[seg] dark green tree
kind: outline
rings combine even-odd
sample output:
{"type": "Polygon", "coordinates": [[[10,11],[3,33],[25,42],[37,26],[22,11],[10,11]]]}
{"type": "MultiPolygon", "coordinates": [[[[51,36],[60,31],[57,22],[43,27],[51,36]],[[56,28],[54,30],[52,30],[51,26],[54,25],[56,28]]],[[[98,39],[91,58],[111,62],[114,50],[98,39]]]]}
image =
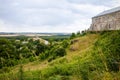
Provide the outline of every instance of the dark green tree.
{"type": "Polygon", "coordinates": [[[46,49],[47,51],[48,47],[48,46],[43,43],[39,43],[39,45],[38,43],[36,49],[36,53],[37,57],[40,53],[44,53],[46,49]]]}
{"type": "Polygon", "coordinates": [[[70,37],[70,39],[72,39],[76,37],[76,34],[74,33],[72,33],[70,37]]]}

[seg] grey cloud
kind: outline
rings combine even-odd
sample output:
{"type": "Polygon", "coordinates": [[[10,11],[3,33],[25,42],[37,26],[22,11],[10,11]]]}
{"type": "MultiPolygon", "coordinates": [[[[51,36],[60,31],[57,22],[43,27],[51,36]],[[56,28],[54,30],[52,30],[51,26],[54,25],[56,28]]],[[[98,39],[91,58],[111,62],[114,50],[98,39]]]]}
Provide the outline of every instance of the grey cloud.
{"type": "Polygon", "coordinates": [[[2,5],[3,9],[2,7],[3,11],[0,14],[0,16],[3,20],[8,21],[12,23],[23,24],[27,23],[33,25],[56,25],[63,24],[67,23],[66,24],[71,22],[74,17],[74,16],[66,14],[63,13],[65,12],[61,12],[62,10],[60,9],[65,8],[67,7],[64,7],[68,5],[67,4],[65,1],[66,5],[64,5],[64,1],[60,1],[62,2],[54,0],[50,1],[51,0],[40,1],[42,0],[33,0],[35,1],[30,0],[26,0],[22,1],[24,0],[18,1],[19,2],[12,0],[14,1],[10,0],[12,1],[8,3],[6,2],[2,3],[4,4],[4,8],[2,5]],[[13,3],[20,3],[17,5],[14,4],[13,6],[13,3]],[[54,1],[55,2],[51,2],[53,1],[54,1]]]}
{"type": "MultiPolygon", "coordinates": [[[[106,7],[110,6],[111,2],[112,1],[106,0],[107,1],[101,0],[0,0],[0,19],[4,21],[5,24],[10,24],[12,26],[13,24],[14,28],[16,26],[16,30],[18,27],[17,26],[21,26],[21,27],[18,28],[24,28],[22,27],[23,25],[27,25],[27,29],[30,25],[30,27],[37,26],[37,28],[40,27],[44,26],[55,27],[55,29],[60,28],[60,25],[64,25],[69,26],[70,24],[74,25],[76,21],[78,22],[77,25],[80,21],[82,25],[83,24],[85,24],[81,21],[89,19],[93,16],[97,14],[97,12],[102,11],[104,7],[106,7]],[[89,9],[90,8],[92,9],[89,9]]],[[[86,24],[86,25],[90,26],[87,24],[86,24]]]]}
{"type": "Polygon", "coordinates": [[[111,0],[66,0],[72,3],[78,3],[76,4],[80,3],[83,4],[87,4],[100,5],[111,6],[111,5],[113,1],[111,0]]]}

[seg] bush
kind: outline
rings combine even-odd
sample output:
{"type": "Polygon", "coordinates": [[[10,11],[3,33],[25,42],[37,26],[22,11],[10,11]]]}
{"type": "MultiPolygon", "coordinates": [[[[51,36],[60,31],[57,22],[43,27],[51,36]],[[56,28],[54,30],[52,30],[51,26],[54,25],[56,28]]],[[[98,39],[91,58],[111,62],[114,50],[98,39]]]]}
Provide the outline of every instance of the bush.
{"type": "Polygon", "coordinates": [[[46,57],[45,53],[41,53],[39,56],[39,59],[42,60],[46,59],[46,57]]]}
{"type": "Polygon", "coordinates": [[[50,62],[56,58],[57,57],[53,56],[49,58],[48,61],[49,62],[50,62]]]}
{"type": "Polygon", "coordinates": [[[40,54],[39,57],[40,60],[44,60],[48,58],[50,55],[49,56],[49,51],[47,49],[45,52],[40,54]]]}
{"type": "Polygon", "coordinates": [[[54,52],[55,55],[58,56],[62,57],[67,54],[66,53],[66,52],[64,48],[60,47],[61,48],[57,48],[54,52]]]}
{"type": "Polygon", "coordinates": [[[40,53],[44,53],[48,48],[48,45],[46,45],[42,43],[38,43],[36,49],[36,53],[37,57],[40,53]]]}
{"type": "Polygon", "coordinates": [[[67,48],[69,45],[69,41],[68,40],[64,40],[62,43],[63,48],[67,48]]]}
{"type": "Polygon", "coordinates": [[[106,63],[107,61],[107,66],[110,71],[119,71],[119,67],[120,65],[118,64],[120,61],[120,31],[110,31],[108,32],[104,32],[100,35],[102,35],[95,44],[96,49],[100,52],[98,53],[102,53],[104,55],[105,59],[106,63]]]}
{"type": "Polygon", "coordinates": [[[70,37],[70,39],[72,39],[76,37],[76,34],[74,33],[72,33],[70,37]]]}
{"type": "Polygon", "coordinates": [[[64,57],[62,56],[66,55],[66,51],[65,48],[64,48],[60,46],[56,46],[52,48],[49,52],[49,57],[48,62],[50,62],[58,57],[64,57]]]}
{"type": "Polygon", "coordinates": [[[10,72],[10,68],[8,67],[2,67],[4,68],[0,69],[0,73],[6,73],[10,72]]]}
{"type": "Polygon", "coordinates": [[[35,61],[35,57],[31,56],[29,59],[30,63],[31,62],[35,61]]]}

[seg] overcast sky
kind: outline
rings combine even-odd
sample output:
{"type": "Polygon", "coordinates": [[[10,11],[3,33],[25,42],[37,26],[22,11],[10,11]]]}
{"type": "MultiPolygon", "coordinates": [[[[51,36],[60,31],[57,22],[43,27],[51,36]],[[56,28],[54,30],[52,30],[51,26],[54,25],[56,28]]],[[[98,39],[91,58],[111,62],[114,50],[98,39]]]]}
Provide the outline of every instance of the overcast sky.
{"type": "Polygon", "coordinates": [[[96,15],[105,10],[116,7],[120,5],[120,0],[0,0],[0,32],[75,32],[83,30],[88,29],[91,23],[91,17],[95,16],[96,15]]]}

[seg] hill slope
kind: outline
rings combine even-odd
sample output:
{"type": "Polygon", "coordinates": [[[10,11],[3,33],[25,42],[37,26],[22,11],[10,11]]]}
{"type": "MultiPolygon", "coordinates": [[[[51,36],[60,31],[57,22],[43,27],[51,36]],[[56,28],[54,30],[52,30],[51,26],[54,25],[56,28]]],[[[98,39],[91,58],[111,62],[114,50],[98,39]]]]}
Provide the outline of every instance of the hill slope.
{"type": "Polygon", "coordinates": [[[120,76],[119,67],[120,65],[118,64],[120,60],[120,49],[119,51],[120,45],[120,31],[109,31],[111,32],[106,32],[91,34],[90,33],[84,36],[76,38],[71,40],[72,44],[66,49],[67,53],[67,55],[63,57],[59,57],[49,62],[47,59],[43,61],[35,61],[27,64],[23,64],[21,67],[17,66],[11,71],[13,72],[2,74],[0,75],[0,79],[7,80],[19,79],[22,80],[90,80],[114,80],[112,79],[118,80],[120,79],[119,74],[120,76]],[[16,74],[18,75],[13,75],[16,74]]]}

